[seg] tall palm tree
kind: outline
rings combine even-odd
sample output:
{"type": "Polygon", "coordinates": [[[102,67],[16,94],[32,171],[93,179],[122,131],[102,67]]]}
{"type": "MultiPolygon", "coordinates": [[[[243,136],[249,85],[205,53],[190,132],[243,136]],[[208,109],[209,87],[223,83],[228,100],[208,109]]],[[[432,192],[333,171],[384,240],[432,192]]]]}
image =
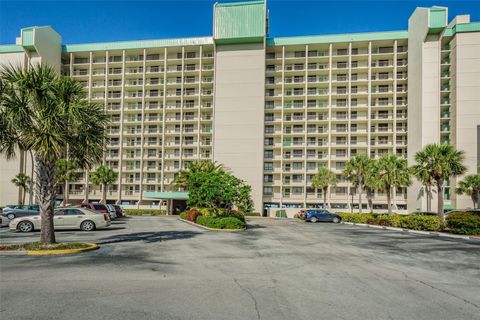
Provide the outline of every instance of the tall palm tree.
{"type": "Polygon", "coordinates": [[[57,160],[56,171],[56,177],[57,183],[63,184],[63,205],[66,205],[68,202],[68,185],[69,181],[75,181],[78,177],[77,167],[74,161],[63,159],[57,160]]]}
{"type": "Polygon", "coordinates": [[[429,144],[415,154],[416,165],[424,167],[428,174],[435,182],[438,200],[438,210],[437,214],[440,219],[444,220],[444,182],[451,177],[462,175],[466,171],[466,167],[463,164],[464,152],[455,150],[450,144],[429,144]]]}
{"type": "Polygon", "coordinates": [[[387,196],[387,201],[388,213],[391,214],[392,212],[391,196],[392,188],[403,187],[409,186],[411,184],[410,173],[406,159],[397,156],[393,154],[386,154],[377,160],[374,170],[374,177],[376,188],[377,190],[385,192],[387,196]]]}
{"type": "Polygon", "coordinates": [[[22,192],[22,199],[20,205],[21,205],[25,204],[25,200],[26,194],[30,190],[31,180],[29,176],[23,173],[18,173],[11,181],[15,186],[21,188],[22,192]]]}
{"type": "Polygon", "coordinates": [[[431,211],[432,189],[435,184],[435,181],[431,175],[430,176],[429,168],[421,164],[416,163],[418,164],[411,166],[412,173],[423,186],[425,192],[427,203],[427,211],[431,211]]]}
{"type": "Polygon", "coordinates": [[[36,189],[36,197],[40,207],[41,223],[40,241],[45,244],[55,243],[55,235],[53,225],[54,206],[56,197],[56,164],[59,159],[66,157],[76,161],[80,168],[88,168],[102,159],[105,133],[105,128],[108,123],[108,119],[101,106],[87,102],[84,98],[85,94],[82,86],[73,79],[61,76],[52,67],[44,65],[34,65],[27,68],[8,66],[0,70],[0,153],[5,154],[8,159],[15,157],[19,144],[24,150],[33,152],[35,161],[36,189]]]}
{"type": "Polygon", "coordinates": [[[466,176],[463,180],[458,183],[458,187],[456,189],[456,193],[460,195],[465,194],[470,195],[473,203],[473,208],[475,209],[479,208],[480,186],[480,174],[474,174],[476,175],[470,175],[466,176]]]}
{"type": "Polygon", "coordinates": [[[195,161],[189,164],[188,169],[179,171],[172,184],[173,189],[179,189],[188,190],[188,185],[189,177],[192,173],[203,172],[205,173],[224,172],[226,171],[222,164],[217,163],[209,160],[203,160],[199,161],[195,161]]]}
{"type": "Polygon", "coordinates": [[[355,189],[359,189],[359,213],[362,213],[362,196],[363,190],[366,185],[367,175],[369,174],[372,163],[374,161],[364,154],[353,157],[346,163],[343,173],[346,179],[351,182],[355,189]]]}
{"type": "Polygon", "coordinates": [[[107,190],[108,187],[116,182],[118,175],[117,173],[107,166],[103,165],[99,166],[97,170],[92,173],[90,177],[90,181],[95,185],[101,185],[102,187],[102,196],[101,203],[106,204],[106,200],[107,190]]]}
{"type": "Polygon", "coordinates": [[[326,203],[327,191],[329,186],[335,186],[337,183],[337,181],[335,173],[328,169],[324,167],[319,167],[317,172],[316,174],[312,179],[312,187],[317,189],[321,189],[323,194],[323,207],[326,208],[326,203]]]}

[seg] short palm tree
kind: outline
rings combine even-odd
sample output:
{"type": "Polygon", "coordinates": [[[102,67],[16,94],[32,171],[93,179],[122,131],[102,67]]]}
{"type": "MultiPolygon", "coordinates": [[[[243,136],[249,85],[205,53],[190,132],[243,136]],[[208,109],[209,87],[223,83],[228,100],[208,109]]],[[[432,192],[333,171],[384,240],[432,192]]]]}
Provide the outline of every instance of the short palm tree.
{"type": "Polygon", "coordinates": [[[479,208],[480,186],[480,174],[476,174],[474,175],[470,175],[466,176],[463,180],[458,183],[458,187],[456,189],[456,193],[460,195],[465,194],[470,195],[473,203],[473,207],[474,209],[478,209],[479,208]]]}
{"type": "Polygon", "coordinates": [[[26,204],[25,203],[25,201],[26,193],[29,192],[31,183],[31,178],[27,175],[23,173],[18,173],[11,181],[16,187],[21,188],[22,192],[22,199],[20,205],[26,204]]]}
{"type": "Polygon", "coordinates": [[[180,171],[175,178],[172,185],[175,189],[179,188],[184,190],[188,190],[188,186],[189,176],[193,173],[202,172],[207,173],[222,172],[226,171],[222,164],[217,163],[209,160],[203,160],[201,161],[195,161],[189,164],[188,169],[180,171]]]}
{"type": "Polygon", "coordinates": [[[385,192],[387,196],[387,201],[388,213],[392,214],[391,193],[393,188],[409,186],[411,184],[410,173],[406,159],[397,156],[393,154],[386,154],[379,158],[376,162],[374,170],[374,184],[377,190],[385,192]]]}
{"type": "Polygon", "coordinates": [[[330,186],[335,186],[337,183],[337,181],[335,173],[328,169],[324,167],[319,167],[317,172],[316,174],[312,179],[312,187],[317,189],[321,189],[322,190],[323,198],[323,207],[326,208],[326,205],[327,191],[330,186]]]}
{"type": "Polygon", "coordinates": [[[74,161],[63,159],[57,160],[56,171],[56,179],[59,184],[63,184],[63,205],[66,205],[68,202],[68,185],[69,181],[75,181],[78,177],[77,167],[74,161]]]}
{"type": "Polygon", "coordinates": [[[411,167],[412,174],[416,177],[416,178],[423,186],[426,197],[427,207],[427,211],[431,211],[432,189],[435,184],[435,181],[431,175],[430,176],[429,168],[421,164],[416,164],[411,167]]]}
{"type": "Polygon", "coordinates": [[[416,166],[421,166],[426,170],[427,174],[435,183],[437,191],[438,203],[437,207],[438,211],[437,214],[440,219],[444,220],[444,182],[451,177],[462,175],[466,171],[466,167],[463,164],[464,152],[455,150],[450,144],[429,144],[420,151],[415,154],[416,166]]]}
{"type": "Polygon", "coordinates": [[[108,119],[101,106],[87,102],[84,98],[85,93],[81,84],[70,78],[60,76],[52,67],[44,65],[35,65],[24,68],[12,66],[5,67],[0,70],[0,153],[5,154],[8,159],[15,157],[19,145],[23,150],[32,152],[35,160],[36,196],[40,208],[41,222],[40,241],[45,244],[54,243],[55,239],[53,224],[54,207],[56,196],[56,165],[58,160],[66,157],[76,161],[81,168],[87,168],[102,159],[105,134],[105,128],[108,123],[108,119]]]}
{"type": "Polygon", "coordinates": [[[355,189],[359,189],[359,213],[362,213],[362,196],[363,190],[366,185],[367,175],[369,174],[372,163],[373,160],[366,155],[362,154],[354,157],[349,160],[346,164],[343,173],[346,179],[350,181],[355,188],[355,189]]]}
{"type": "Polygon", "coordinates": [[[107,189],[108,187],[116,182],[118,176],[119,175],[110,168],[107,166],[103,165],[99,167],[98,166],[97,170],[91,173],[90,180],[93,184],[98,186],[98,185],[102,186],[102,196],[101,203],[105,204],[106,202],[107,189]]]}

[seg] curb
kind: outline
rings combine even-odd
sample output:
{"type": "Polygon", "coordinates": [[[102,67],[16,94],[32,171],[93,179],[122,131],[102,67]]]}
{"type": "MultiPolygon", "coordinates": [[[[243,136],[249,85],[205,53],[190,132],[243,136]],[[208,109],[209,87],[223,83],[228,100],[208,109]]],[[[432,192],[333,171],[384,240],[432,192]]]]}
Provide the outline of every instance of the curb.
{"type": "Polygon", "coordinates": [[[206,230],[213,231],[232,232],[241,232],[246,230],[246,228],[240,229],[224,229],[212,228],[201,225],[184,219],[178,218],[178,220],[186,223],[192,225],[202,228],[206,230]]]}
{"type": "Polygon", "coordinates": [[[356,226],[361,226],[371,228],[388,230],[408,233],[425,235],[441,237],[447,238],[458,239],[469,240],[480,241],[480,238],[475,237],[471,236],[465,236],[446,233],[442,232],[428,231],[423,231],[408,229],[398,228],[394,227],[380,226],[367,224],[347,222],[341,222],[341,224],[351,225],[356,226]]]}
{"type": "Polygon", "coordinates": [[[7,251],[1,252],[0,250],[0,255],[4,256],[15,255],[59,255],[72,254],[90,251],[98,249],[99,247],[97,244],[93,243],[85,243],[89,245],[88,247],[82,248],[73,249],[51,250],[23,250],[7,251]]]}

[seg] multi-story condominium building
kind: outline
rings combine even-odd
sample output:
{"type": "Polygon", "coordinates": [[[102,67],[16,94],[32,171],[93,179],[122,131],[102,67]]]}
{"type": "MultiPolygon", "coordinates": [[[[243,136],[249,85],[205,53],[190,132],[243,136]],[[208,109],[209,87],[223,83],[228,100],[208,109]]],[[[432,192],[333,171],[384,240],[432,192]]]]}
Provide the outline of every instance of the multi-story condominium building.
{"type": "MultiPolygon", "coordinates": [[[[103,162],[119,173],[119,180],[109,191],[108,200],[126,205],[158,206],[168,199],[183,199],[186,194],[172,192],[171,183],[177,172],[196,160],[209,159],[223,164],[252,186],[255,209],[316,207],[322,204],[322,191],[311,188],[311,180],[320,165],[336,172],[339,183],[328,190],[328,201],[332,209],[344,210],[350,208],[355,191],[342,174],[346,161],[356,155],[365,154],[375,159],[388,152],[405,157],[412,163],[415,153],[428,143],[449,143],[464,151],[469,174],[477,172],[480,154],[480,22],[471,22],[468,15],[458,16],[449,23],[447,7],[417,8],[408,21],[408,30],[398,31],[295,37],[268,37],[268,12],[263,1],[216,4],[214,10],[213,37],[61,45],[61,36],[49,27],[23,28],[16,44],[0,46],[0,62],[28,64],[39,62],[51,64],[60,72],[81,82],[90,101],[103,104],[112,121],[108,129],[108,141],[103,162]]],[[[0,204],[16,202],[20,192],[6,185],[19,169],[30,172],[29,156],[23,156],[17,161],[2,164],[0,204]]],[[[418,182],[409,187],[394,190],[394,207],[399,211],[425,209],[425,201],[418,182]]],[[[88,184],[88,174],[84,173],[77,181],[70,181],[66,191],[73,202],[99,199],[101,190],[88,184]]],[[[446,187],[447,204],[454,207],[467,207],[470,203],[468,197],[454,195],[456,180],[451,180],[446,187]]],[[[386,195],[376,192],[373,202],[374,210],[386,209],[386,195]]]]}

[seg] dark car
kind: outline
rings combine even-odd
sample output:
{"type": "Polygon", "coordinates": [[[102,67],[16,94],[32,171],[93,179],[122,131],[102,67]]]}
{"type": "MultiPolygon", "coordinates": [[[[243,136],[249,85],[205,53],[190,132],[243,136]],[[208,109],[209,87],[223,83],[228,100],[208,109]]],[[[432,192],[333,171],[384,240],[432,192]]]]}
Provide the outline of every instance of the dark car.
{"type": "Polygon", "coordinates": [[[104,204],[98,203],[89,203],[87,204],[82,204],[81,207],[83,208],[87,208],[94,211],[101,213],[109,213],[108,209],[104,204]]]}
{"type": "Polygon", "coordinates": [[[309,210],[305,210],[305,220],[308,221],[315,223],[316,222],[331,222],[338,223],[341,221],[341,217],[336,214],[324,209],[313,209],[309,210]]]}
{"type": "Polygon", "coordinates": [[[115,209],[115,211],[117,215],[117,217],[123,217],[125,214],[122,207],[119,205],[113,205],[113,206],[115,209]]]}
{"type": "Polygon", "coordinates": [[[432,211],[416,211],[418,212],[414,212],[414,215],[433,216],[437,216],[437,213],[432,211]]]}
{"type": "Polygon", "coordinates": [[[38,205],[8,205],[2,209],[2,213],[1,214],[6,217],[10,220],[12,220],[18,217],[37,215],[38,215],[40,210],[38,205]]]}

